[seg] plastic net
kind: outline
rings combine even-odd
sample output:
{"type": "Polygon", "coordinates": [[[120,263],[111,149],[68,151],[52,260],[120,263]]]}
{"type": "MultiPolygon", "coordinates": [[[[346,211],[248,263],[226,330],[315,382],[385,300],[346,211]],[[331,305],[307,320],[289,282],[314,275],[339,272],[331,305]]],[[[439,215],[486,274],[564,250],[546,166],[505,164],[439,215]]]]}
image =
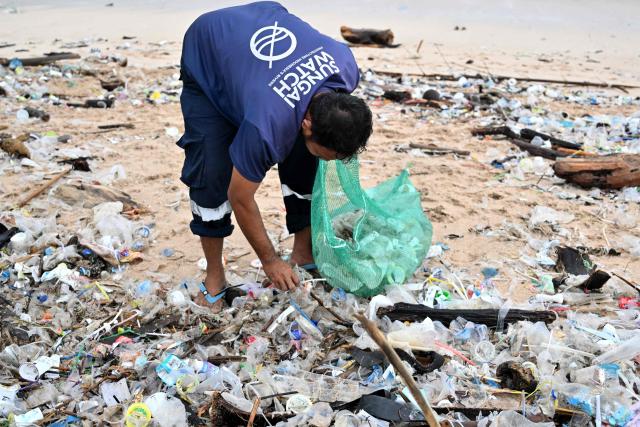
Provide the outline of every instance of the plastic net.
{"type": "Polygon", "coordinates": [[[363,190],[360,185],[358,160],[354,159],[346,163],[339,161],[320,161],[313,190],[311,219],[314,258],[321,273],[331,285],[360,296],[372,296],[381,292],[386,285],[405,283],[421,264],[431,244],[432,225],[421,209],[419,193],[410,181],[407,171],[368,190],[363,190]]]}

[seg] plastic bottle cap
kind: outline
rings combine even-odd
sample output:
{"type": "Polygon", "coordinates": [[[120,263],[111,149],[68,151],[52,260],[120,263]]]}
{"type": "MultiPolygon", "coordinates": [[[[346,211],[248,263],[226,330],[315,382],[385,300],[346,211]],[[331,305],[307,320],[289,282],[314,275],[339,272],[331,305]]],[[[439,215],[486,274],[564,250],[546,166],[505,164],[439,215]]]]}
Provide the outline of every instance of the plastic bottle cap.
{"type": "Polygon", "coordinates": [[[312,402],[307,396],[300,394],[295,394],[288,399],[286,405],[286,410],[293,413],[298,414],[304,412],[312,406],[312,402]]]}
{"type": "Polygon", "coordinates": [[[16,113],[16,117],[18,121],[23,122],[27,121],[29,118],[29,114],[26,110],[22,109],[16,113]]]}
{"type": "Polygon", "coordinates": [[[134,403],[128,407],[125,417],[125,423],[126,427],[145,427],[149,425],[151,418],[151,410],[146,404],[142,403],[134,403]]]}

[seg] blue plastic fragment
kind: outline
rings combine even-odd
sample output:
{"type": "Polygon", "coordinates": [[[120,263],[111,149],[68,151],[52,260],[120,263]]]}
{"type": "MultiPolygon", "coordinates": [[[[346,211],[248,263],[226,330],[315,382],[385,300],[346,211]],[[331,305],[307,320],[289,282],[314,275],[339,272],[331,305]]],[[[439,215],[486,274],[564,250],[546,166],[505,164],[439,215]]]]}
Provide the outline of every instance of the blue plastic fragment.
{"type": "Polygon", "coordinates": [[[383,375],[383,371],[381,367],[379,365],[376,365],[372,366],[372,371],[370,375],[368,376],[364,382],[364,384],[369,384],[377,382],[378,379],[383,375]]]}
{"type": "Polygon", "coordinates": [[[341,288],[334,288],[334,289],[331,293],[331,297],[334,301],[339,302],[346,300],[346,292],[341,288]]]}
{"type": "Polygon", "coordinates": [[[503,163],[497,160],[493,160],[490,165],[497,169],[501,169],[504,170],[505,168],[503,163]]]}
{"type": "Polygon", "coordinates": [[[485,267],[487,268],[483,268],[481,271],[485,279],[493,278],[494,277],[498,275],[498,269],[491,267],[485,267]]]}
{"type": "Polygon", "coordinates": [[[9,63],[9,67],[11,70],[15,70],[16,68],[21,67],[23,66],[22,62],[17,58],[12,58],[9,63]]]}

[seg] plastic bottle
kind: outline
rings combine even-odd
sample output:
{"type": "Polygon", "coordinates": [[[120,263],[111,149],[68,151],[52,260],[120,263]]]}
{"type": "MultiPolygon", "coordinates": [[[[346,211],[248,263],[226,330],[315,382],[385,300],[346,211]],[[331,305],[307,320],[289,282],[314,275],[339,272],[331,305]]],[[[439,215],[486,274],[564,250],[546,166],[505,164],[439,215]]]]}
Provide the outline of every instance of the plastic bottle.
{"type": "Polygon", "coordinates": [[[360,418],[351,412],[347,410],[341,410],[335,414],[334,421],[334,427],[360,427],[361,423],[360,418]]]}
{"type": "Polygon", "coordinates": [[[154,421],[161,427],[187,427],[187,417],[184,404],[177,398],[168,396],[162,392],[154,394],[143,401],[151,411],[154,421]]]}
{"type": "Polygon", "coordinates": [[[592,386],[598,384],[603,384],[605,380],[606,372],[598,365],[593,366],[589,366],[585,368],[581,369],[575,370],[570,371],[570,378],[572,382],[592,386]]]}
{"type": "Polygon", "coordinates": [[[273,395],[274,393],[273,389],[267,384],[257,382],[253,383],[248,383],[244,385],[245,394],[249,400],[253,401],[257,398],[261,398],[260,406],[265,409],[271,406],[273,402],[273,398],[264,399],[263,397],[266,396],[273,395]]]}
{"type": "Polygon", "coordinates": [[[134,237],[135,239],[132,245],[132,249],[136,251],[141,251],[148,247],[151,231],[149,227],[145,226],[141,226],[134,230],[134,237]]]}
{"type": "Polygon", "coordinates": [[[370,393],[383,387],[370,387],[361,385],[358,381],[349,380],[311,373],[292,368],[287,370],[285,374],[275,374],[273,377],[273,383],[277,393],[281,393],[294,390],[306,396],[315,401],[334,402],[339,401],[344,402],[348,402],[356,400],[364,394],[370,393]]]}
{"type": "Polygon", "coordinates": [[[13,251],[19,254],[25,253],[31,246],[34,242],[33,237],[31,233],[27,231],[28,232],[21,232],[17,233],[11,237],[10,242],[10,246],[13,251]]]}
{"type": "Polygon", "coordinates": [[[173,386],[177,383],[178,378],[186,374],[194,373],[192,368],[188,366],[188,364],[173,354],[168,354],[165,358],[156,368],[156,372],[161,380],[168,386],[173,386]]]}
{"type": "Polygon", "coordinates": [[[613,217],[615,224],[622,228],[627,229],[632,229],[636,227],[637,222],[636,215],[630,212],[626,209],[624,207],[620,206],[614,213],[613,217]]]}
{"type": "Polygon", "coordinates": [[[319,427],[329,427],[333,418],[333,411],[331,407],[328,403],[324,402],[318,402],[311,407],[306,413],[306,415],[310,416],[309,425],[319,427]]]}
{"type": "Polygon", "coordinates": [[[223,374],[220,368],[206,361],[194,360],[187,360],[188,364],[199,377],[200,381],[196,391],[201,393],[207,391],[218,390],[222,390],[225,388],[223,380],[224,380],[223,374]]]}
{"type": "Polygon", "coordinates": [[[154,283],[149,280],[144,280],[137,285],[135,289],[135,296],[138,298],[144,297],[154,292],[155,291],[155,287],[154,283]]]}
{"type": "Polygon", "coordinates": [[[611,350],[597,357],[592,362],[597,365],[621,361],[630,360],[640,355],[640,339],[636,336],[616,346],[611,350]]]}

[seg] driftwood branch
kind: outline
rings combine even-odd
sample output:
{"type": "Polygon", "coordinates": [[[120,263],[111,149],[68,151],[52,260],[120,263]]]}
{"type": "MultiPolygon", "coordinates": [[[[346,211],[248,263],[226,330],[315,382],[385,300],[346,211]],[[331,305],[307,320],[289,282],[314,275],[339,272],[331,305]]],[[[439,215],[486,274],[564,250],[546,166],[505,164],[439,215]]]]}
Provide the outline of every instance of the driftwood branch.
{"type": "Polygon", "coordinates": [[[28,203],[33,199],[41,194],[70,172],[73,168],[68,168],[58,174],[44,184],[38,188],[34,190],[21,201],[18,203],[17,207],[20,208],[24,206],[28,203]]]}
{"type": "Polygon", "coordinates": [[[559,151],[543,147],[538,146],[520,139],[511,139],[510,141],[521,149],[528,152],[534,156],[537,156],[553,160],[557,159],[559,157],[567,157],[569,154],[559,151]]]}
{"type": "MultiPolygon", "coordinates": [[[[512,78],[521,81],[541,83],[561,84],[566,85],[594,87],[611,88],[622,90],[626,92],[626,89],[638,89],[640,86],[624,84],[610,83],[556,79],[550,79],[531,77],[500,75],[491,74],[492,80],[497,81],[508,80],[512,78]]],[[[475,74],[455,74],[429,73],[405,73],[380,70],[372,70],[375,74],[386,75],[392,77],[399,77],[404,76],[434,79],[449,81],[457,81],[463,76],[469,79],[482,79],[487,77],[479,73],[475,74]]]]}
{"type": "Polygon", "coordinates": [[[538,156],[549,159],[554,160],[559,157],[566,157],[570,155],[568,153],[535,145],[527,141],[520,135],[507,126],[476,128],[471,130],[472,135],[476,136],[499,135],[506,136],[513,144],[535,156],[538,156]]]}
{"type": "Polygon", "coordinates": [[[423,151],[428,154],[455,154],[465,156],[470,155],[470,151],[466,150],[460,150],[452,148],[444,147],[440,147],[433,144],[428,144],[410,143],[408,147],[415,149],[419,149],[423,151]]]}
{"type": "MultiPolygon", "coordinates": [[[[38,66],[45,65],[56,62],[60,60],[79,59],[81,58],[79,54],[67,52],[62,52],[41,57],[23,58],[18,58],[23,66],[38,66]]],[[[0,65],[6,66],[10,63],[11,59],[7,58],[0,58],[0,65]]]]}
{"type": "MultiPolygon", "coordinates": [[[[419,304],[397,303],[390,307],[383,307],[379,309],[377,313],[378,317],[386,316],[393,321],[397,320],[404,321],[421,321],[428,317],[435,321],[439,321],[446,325],[448,325],[457,318],[461,317],[469,321],[476,323],[485,324],[490,327],[497,327],[499,318],[500,309],[438,309],[432,308],[419,304]]],[[[557,319],[553,311],[511,309],[509,309],[504,319],[504,323],[513,323],[526,320],[534,322],[541,321],[546,323],[550,323],[557,319]]]]}
{"type": "Polygon", "coordinates": [[[129,129],[134,129],[135,125],[131,123],[117,123],[113,124],[97,125],[98,129],[105,130],[109,130],[122,128],[129,129]]]}
{"type": "Polygon", "coordinates": [[[397,44],[393,45],[394,35],[390,29],[383,30],[367,29],[357,29],[345,26],[341,26],[340,30],[343,38],[350,43],[357,45],[376,47],[395,47],[400,46],[397,44]]]}
{"type": "Polygon", "coordinates": [[[572,183],[586,188],[595,187],[603,188],[618,189],[629,186],[640,186],[640,155],[634,154],[615,154],[613,155],[583,158],[574,158],[562,159],[556,162],[553,167],[556,175],[572,183]]]}
{"type": "Polygon", "coordinates": [[[430,427],[439,427],[440,425],[436,414],[429,403],[422,394],[415,381],[402,362],[396,352],[388,342],[381,331],[377,327],[374,323],[361,314],[357,313],[355,315],[363,327],[384,353],[387,358],[402,378],[409,389],[414,399],[420,408],[429,426],[430,427]]]}
{"type": "Polygon", "coordinates": [[[547,134],[542,133],[531,129],[525,128],[520,131],[520,136],[527,140],[531,140],[537,136],[545,140],[549,140],[553,146],[576,150],[582,149],[582,144],[579,144],[559,139],[547,134]]]}

